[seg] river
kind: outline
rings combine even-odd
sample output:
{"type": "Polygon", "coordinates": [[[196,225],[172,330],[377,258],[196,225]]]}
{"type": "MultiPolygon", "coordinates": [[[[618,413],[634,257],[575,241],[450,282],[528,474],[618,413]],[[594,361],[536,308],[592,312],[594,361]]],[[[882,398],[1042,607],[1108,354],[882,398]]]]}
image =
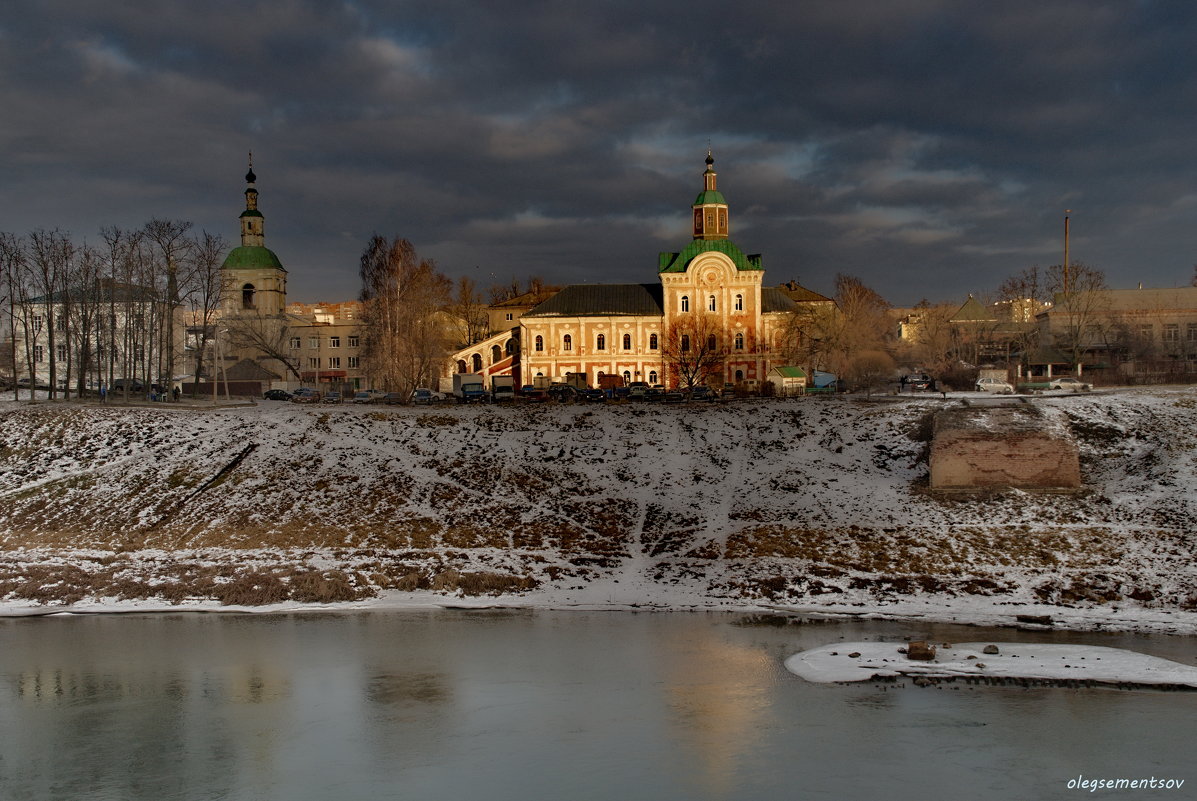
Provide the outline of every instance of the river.
{"type": "Polygon", "coordinates": [[[907,683],[812,685],[783,670],[783,658],[805,648],[842,640],[929,638],[936,640],[1077,642],[1129,648],[1193,664],[1193,640],[1177,637],[1036,632],[870,621],[762,625],[735,614],[425,610],[294,614],[193,614],[65,616],[0,620],[0,799],[243,799],[347,801],[354,799],[604,799],[947,799],[1076,798],[1069,779],[1118,777],[1187,779],[1182,791],[1099,792],[1102,797],[1190,797],[1197,792],[1191,741],[1197,693],[976,686],[958,683],[919,688],[907,683]]]}

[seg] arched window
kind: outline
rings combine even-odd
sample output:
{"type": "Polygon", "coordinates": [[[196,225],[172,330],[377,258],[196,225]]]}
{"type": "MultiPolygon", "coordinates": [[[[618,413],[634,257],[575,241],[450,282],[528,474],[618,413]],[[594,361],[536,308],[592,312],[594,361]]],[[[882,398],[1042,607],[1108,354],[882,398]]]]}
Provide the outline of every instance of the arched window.
{"type": "Polygon", "coordinates": [[[511,356],[515,354],[516,348],[516,342],[514,338],[506,340],[505,347],[505,351],[506,355],[511,356]]]}
{"type": "Polygon", "coordinates": [[[463,374],[467,372],[467,364],[465,360],[458,360],[457,365],[457,372],[463,374]]]}
{"type": "Polygon", "coordinates": [[[689,352],[690,348],[690,338],[688,334],[682,334],[680,342],[680,348],[681,352],[689,352]]]}
{"type": "Polygon", "coordinates": [[[744,336],[742,332],[737,332],[735,336],[735,350],[744,350],[744,336]]]}
{"type": "Polygon", "coordinates": [[[632,346],[631,345],[631,338],[630,334],[623,334],[623,342],[622,346],[624,350],[630,350],[632,346]]]}
{"type": "Polygon", "coordinates": [[[681,312],[689,312],[689,296],[682,296],[681,301],[681,312]]]}
{"type": "Polygon", "coordinates": [[[482,367],[482,358],[480,354],[475,353],[472,357],[472,361],[473,371],[477,373],[481,371],[482,367]]]}
{"type": "Polygon", "coordinates": [[[650,335],[649,344],[649,350],[658,350],[658,334],[654,333],[650,335]]]}
{"type": "Polygon", "coordinates": [[[537,335],[534,341],[534,350],[537,352],[543,352],[544,348],[544,343],[543,336],[537,335]]]}
{"type": "Polygon", "coordinates": [[[656,371],[650,371],[649,376],[649,383],[654,385],[658,383],[657,378],[658,375],[656,371]]]}
{"type": "Polygon", "coordinates": [[[244,309],[251,309],[255,308],[255,288],[251,283],[246,283],[242,288],[242,303],[244,309]]]}
{"type": "Polygon", "coordinates": [[[628,371],[624,371],[623,376],[624,381],[626,386],[631,380],[631,373],[628,371]]]}
{"type": "Polygon", "coordinates": [[[712,334],[708,336],[707,347],[708,351],[713,353],[717,351],[718,349],[717,339],[716,335],[712,334]]]}
{"type": "Polygon", "coordinates": [[[569,334],[565,334],[563,337],[563,351],[572,351],[572,336],[569,334]]]}
{"type": "Polygon", "coordinates": [[[502,360],[503,356],[502,349],[498,345],[492,346],[492,355],[491,353],[492,364],[496,363],[502,360]]]}
{"type": "Polygon", "coordinates": [[[743,295],[738,293],[735,297],[735,311],[743,311],[743,295]]]}
{"type": "Polygon", "coordinates": [[[605,350],[606,341],[605,334],[597,334],[596,345],[596,349],[600,351],[605,350]]]}
{"type": "Polygon", "coordinates": [[[708,310],[712,312],[716,312],[716,297],[710,294],[708,302],[708,310]]]}
{"type": "Polygon", "coordinates": [[[744,374],[742,370],[735,370],[735,379],[737,383],[742,382],[744,378],[744,374]]]}

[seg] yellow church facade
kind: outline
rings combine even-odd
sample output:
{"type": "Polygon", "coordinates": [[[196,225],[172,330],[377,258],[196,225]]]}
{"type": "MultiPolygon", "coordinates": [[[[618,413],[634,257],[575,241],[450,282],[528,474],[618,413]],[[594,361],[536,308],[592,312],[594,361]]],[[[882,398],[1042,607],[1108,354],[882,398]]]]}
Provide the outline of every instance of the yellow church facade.
{"type": "Polygon", "coordinates": [[[783,288],[763,286],[764,272],[761,256],[746,254],[729,239],[729,207],[718,189],[712,156],[708,154],[702,189],[693,205],[693,239],[683,251],[658,255],[658,281],[650,284],[586,284],[569,286],[520,317],[521,381],[562,380],[570,373],[583,373],[593,387],[606,376],[618,376],[625,384],[637,381],[674,387],[698,383],[756,385],[765,380],[770,369],[785,364],[785,337],[792,334],[793,313],[799,302],[831,302],[794,284],[783,288]],[[796,302],[793,291],[800,290],[803,299],[796,302]]]}

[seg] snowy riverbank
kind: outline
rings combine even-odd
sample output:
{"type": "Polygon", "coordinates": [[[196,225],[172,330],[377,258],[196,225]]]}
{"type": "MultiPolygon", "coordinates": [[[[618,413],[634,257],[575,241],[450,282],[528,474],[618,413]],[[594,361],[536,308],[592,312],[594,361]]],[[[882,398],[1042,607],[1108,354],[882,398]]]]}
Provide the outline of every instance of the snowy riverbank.
{"type": "Polygon", "coordinates": [[[1197,540],[1197,441],[1191,424],[1197,391],[1179,388],[1117,391],[1033,400],[1079,440],[1086,489],[1070,495],[1007,493],[945,498],[927,492],[925,456],[930,414],[973,397],[879,399],[815,398],[676,407],[636,405],[503,408],[300,407],[284,403],[216,410],[106,409],[74,405],[0,403],[0,603],[10,611],[68,603],[75,609],[322,608],[328,606],[509,605],[545,608],[758,609],[1003,624],[1024,616],[1051,616],[1055,626],[1197,633],[1197,572],[1190,558],[1197,540]]]}

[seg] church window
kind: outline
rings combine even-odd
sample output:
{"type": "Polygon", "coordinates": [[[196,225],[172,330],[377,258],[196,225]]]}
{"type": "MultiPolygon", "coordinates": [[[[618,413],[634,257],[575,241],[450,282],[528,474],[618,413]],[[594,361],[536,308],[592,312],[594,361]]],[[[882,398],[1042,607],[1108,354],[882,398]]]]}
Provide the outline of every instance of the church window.
{"type": "Polygon", "coordinates": [[[708,302],[708,310],[712,312],[716,312],[716,297],[710,294],[708,302]]]}
{"type": "Polygon", "coordinates": [[[563,350],[568,351],[572,351],[572,336],[569,334],[565,334],[563,337],[563,350]]]}
{"type": "Polygon", "coordinates": [[[475,353],[472,357],[472,363],[473,371],[477,373],[481,371],[482,367],[482,359],[480,354],[475,353]]]}
{"type": "Polygon", "coordinates": [[[605,350],[606,341],[605,334],[597,334],[596,345],[596,349],[600,351],[605,350]]]}
{"type": "Polygon", "coordinates": [[[255,288],[252,284],[246,283],[242,288],[242,304],[244,309],[251,309],[255,308],[254,303],[255,288]]]}
{"type": "Polygon", "coordinates": [[[631,350],[631,338],[630,334],[623,334],[623,350],[631,350]]]}
{"type": "Polygon", "coordinates": [[[681,312],[689,312],[689,296],[682,296],[681,301],[681,312]]]}
{"type": "Polygon", "coordinates": [[[657,381],[658,375],[656,371],[650,371],[649,376],[649,383],[654,385],[659,382],[657,381]]]}
{"type": "Polygon", "coordinates": [[[716,335],[712,334],[708,336],[707,350],[712,353],[718,351],[717,339],[716,335]]]}
{"type": "Polygon", "coordinates": [[[690,337],[686,334],[682,334],[680,342],[680,349],[682,353],[689,352],[690,348],[690,337]]]}
{"type": "Polygon", "coordinates": [[[543,352],[544,348],[544,343],[543,336],[537,335],[534,341],[534,348],[535,352],[543,352]]]}
{"type": "Polygon", "coordinates": [[[743,302],[743,295],[738,293],[735,297],[735,311],[743,311],[744,307],[743,302]]]}
{"type": "Polygon", "coordinates": [[[330,336],[329,341],[329,348],[340,348],[341,340],[339,336],[330,336]]]}
{"type": "Polygon", "coordinates": [[[658,349],[658,334],[654,333],[650,335],[649,342],[649,349],[654,351],[658,349]]]}
{"type": "Polygon", "coordinates": [[[735,335],[734,344],[736,350],[744,350],[744,334],[741,332],[737,332],[735,335]]]}

